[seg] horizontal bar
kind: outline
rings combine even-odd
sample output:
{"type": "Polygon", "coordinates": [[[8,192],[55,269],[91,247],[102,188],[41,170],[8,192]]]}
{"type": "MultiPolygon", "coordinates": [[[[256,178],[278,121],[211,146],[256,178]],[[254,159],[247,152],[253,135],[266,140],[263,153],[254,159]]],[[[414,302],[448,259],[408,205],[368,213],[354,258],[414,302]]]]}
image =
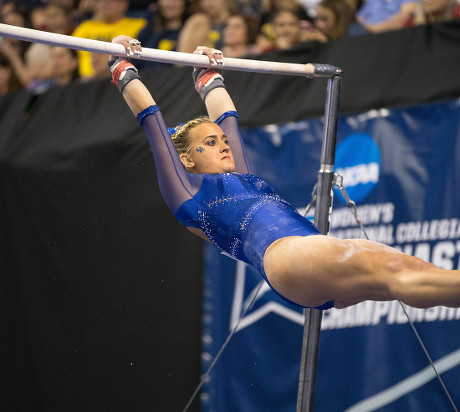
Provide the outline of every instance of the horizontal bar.
{"type": "MultiPolygon", "coordinates": [[[[124,47],[120,44],[111,43],[97,40],[80,38],[71,36],[8,25],[0,23],[0,35],[16,39],[85,51],[116,56],[127,56],[124,47]]],[[[340,69],[331,65],[309,63],[305,64],[285,63],[223,57],[225,70],[230,70],[261,73],[267,73],[289,75],[306,76],[310,78],[323,77],[331,77],[343,74],[340,69]]],[[[143,48],[143,53],[140,57],[130,56],[130,59],[137,59],[166,63],[202,67],[212,67],[207,57],[200,55],[147,48],[143,48]]]]}

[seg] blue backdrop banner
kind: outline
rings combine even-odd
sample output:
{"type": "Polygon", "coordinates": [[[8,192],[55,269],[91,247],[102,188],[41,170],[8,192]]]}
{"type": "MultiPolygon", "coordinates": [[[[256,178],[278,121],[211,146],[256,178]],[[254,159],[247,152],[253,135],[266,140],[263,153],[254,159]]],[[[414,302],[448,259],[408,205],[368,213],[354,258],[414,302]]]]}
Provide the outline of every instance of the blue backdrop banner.
{"type": "MultiPolygon", "coordinates": [[[[447,269],[460,269],[460,211],[458,189],[460,185],[460,100],[395,110],[382,109],[339,119],[335,171],[343,175],[347,192],[358,205],[358,212],[371,240],[380,241],[447,269]]],[[[231,412],[238,411],[294,411],[296,406],[303,326],[303,313],[279,298],[264,284],[253,307],[241,319],[241,314],[261,279],[255,270],[220,254],[210,245],[206,250],[203,332],[203,371],[207,368],[230,332],[240,320],[238,329],[203,388],[202,397],[203,411],[231,412]]],[[[325,311],[323,316],[315,404],[315,411],[416,411],[420,412],[445,411],[453,409],[413,332],[399,302],[366,302],[345,309],[325,311]]],[[[317,119],[297,123],[242,130],[255,173],[272,184],[281,196],[301,210],[309,203],[319,167],[323,121],[317,119]]],[[[460,310],[441,307],[418,309],[406,308],[456,404],[460,408],[460,310]]],[[[335,194],[331,235],[343,238],[362,238],[363,234],[346,207],[339,192],[335,194]]]]}

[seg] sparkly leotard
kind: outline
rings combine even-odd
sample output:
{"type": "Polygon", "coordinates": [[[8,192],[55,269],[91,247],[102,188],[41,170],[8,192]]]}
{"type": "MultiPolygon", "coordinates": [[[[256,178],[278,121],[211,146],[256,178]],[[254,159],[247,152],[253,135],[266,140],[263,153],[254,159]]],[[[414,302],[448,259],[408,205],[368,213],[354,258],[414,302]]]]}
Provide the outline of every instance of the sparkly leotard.
{"type": "MultiPolygon", "coordinates": [[[[161,115],[158,106],[151,106],[140,113],[137,117],[147,136],[155,159],[159,184],[163,197],[175,216],[184,226],[201,229],[213,244],[225,254],[255,267],[269,284],[263,268],[263,257],[266,249],[272,242],[283,237],[296,235],[303,236],[315,235],[320,233],[311,222],[300,215],[295,208],[278,196],[270,185],[251,174],[248,160],[238,129],[236,112],[226,112],[216,121],[227,136],[235,161],[235,167],[238,172],[217,174],[190,174],[184,169],[161,115]]],[[[317,308],[327,309],[333,306],[333,302],[328,302],[317,308]]]]}

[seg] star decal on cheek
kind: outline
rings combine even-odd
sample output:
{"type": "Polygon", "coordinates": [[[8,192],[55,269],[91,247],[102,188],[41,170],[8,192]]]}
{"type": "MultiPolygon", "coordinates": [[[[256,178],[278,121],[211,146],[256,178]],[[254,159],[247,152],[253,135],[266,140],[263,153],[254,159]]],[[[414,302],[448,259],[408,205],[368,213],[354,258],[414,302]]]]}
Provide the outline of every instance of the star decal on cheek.
{"type": "Polygon", "coordinates": [[[201,146],[200,146],[197,148],[196,149],[197,152],[202,153],[205,149],[201,146]]]}

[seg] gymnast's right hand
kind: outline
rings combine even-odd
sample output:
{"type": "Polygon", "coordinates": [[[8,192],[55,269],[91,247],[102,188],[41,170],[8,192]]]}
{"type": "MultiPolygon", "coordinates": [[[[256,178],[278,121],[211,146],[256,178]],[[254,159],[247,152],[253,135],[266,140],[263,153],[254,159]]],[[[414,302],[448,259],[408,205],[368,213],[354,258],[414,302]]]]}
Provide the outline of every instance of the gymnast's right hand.
{"type": "MultiPolygon", "coordinates": [[[[128,36],[122,35],[113,38],[112,43],[116,43],[121,44],[125,47],[127,57],[136,56],[140,56],[142,53],[142,49],[139,41],[128,36]]],[[[118,57],[112,56],[111,55],[109,60],[117,59],[116,58],[118,57]]]]}

